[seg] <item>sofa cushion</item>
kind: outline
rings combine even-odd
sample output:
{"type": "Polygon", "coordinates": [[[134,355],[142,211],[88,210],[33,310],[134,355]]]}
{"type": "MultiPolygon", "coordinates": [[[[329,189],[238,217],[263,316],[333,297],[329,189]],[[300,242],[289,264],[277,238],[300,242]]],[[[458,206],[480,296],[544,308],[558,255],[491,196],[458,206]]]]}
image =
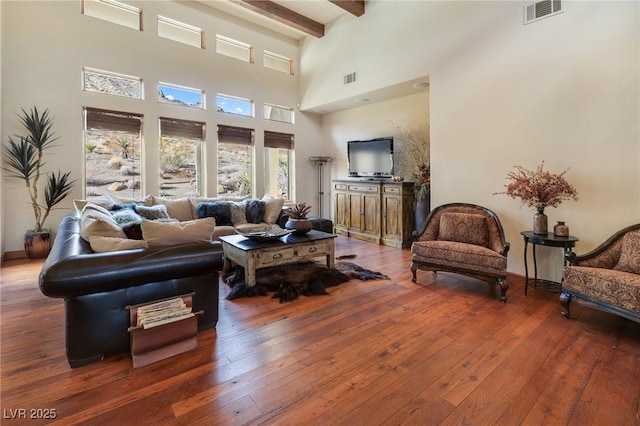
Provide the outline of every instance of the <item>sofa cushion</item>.
{"type": "Polygon", "coordinates": [[[113,218],[109,212],[101,207],[88,203],[85,207],[81,216],[80,227],[80,236],[88,242],[91,236],[99,236],[121,238],[126,238],[126,235],[118,223],[113,218]]]}
{"type": "Polygon", "coordinates": [[[438,240],[451,241],[472,244],[487,247],[488,243],[488,229],[486,219],[483,215],[469,213],[447,212],[442,214],[440,221],[438,240]]]}
{"type": "MultiPolygon", "coordinates": [[[[212,235],[212,240],[218,240],[220,236],[231,235],[236,235],[237,231],[235,227],[231,226],[219,226],[215,225],[214,231],[212,235]]],[[[239,225],[242,226],[246,226],[246,224],[244,225],[239,225]]]]}
{"type": "Polygon", "coordinates": [[[166,206],[162,204],[158,204],[150,207],[144,206],[135,206],[135,212],[142,217],[148,220],[169,219],[170,217],[166,206]]]}
{"type": "Polygon", "coordinates": [[[567,290],[616,306],[632,311],[640,313],[640,275],[613,269],[598,268],[578,266],[565,266],[563,272],[562,288],[567,290]]]}
{"type": "Polygon", "coordinates": [[[244,202],[230,202],[231,217],[231,221],[234,226],[241,225],[247,223],[246,212],[246,207],[244,202]]]}
{"type": "Polygon", "coordinates": [[[143,221],[141,224],[142,234],[149,247],[165,247],[197,242],[210,242],[215,226],[215,219],[209,218],[196,219],[188,221],[178,222],[165,222],[143,221]]]}
{"type": "Polygon", "coordinates": [[[172,199],[160,197],[152,196],[152,205],[163,205],[166,207],[169,217],[176,219],[179,221],[187,221],[195,219],[192,213],[191,204],[188,198],[184,198],[172,199]]]}
{"type": "Polygon", "coordinates": [[[198,218],[197,208],[198,204],[205,202],[228,201],[237,202],[241,202],[249,198],[246,196],[235,196],[207,197],[201,196],[203,197],[193,197],[189,198],[191,206],[193,218],[198,218]]]}
{"type": "Polygon", "coordinates": [[[267,194],[262,199],[265,203],[265,211],[263,216],[262,221],[268,224],[274,224],[280,216],[282,208],[284,204],[284,198],[275,198],[267,194]]]}
{"type": "Polygon", "coordinates": [[[413,243],[411,249],[413,260],[427,263],[433,265],[442,266],[497,275],[506,275],[507,261],[506,257],[490,249],[473,244],[444,241],[419,241],[413,243]]]}
{"type": "Polygon", "coordinates": [[[217,201],[212,203],[204,202],[197,205],[198,218],[205,218],[209,217],[215,219],[216,225],[221,226],[232,226],[230,201],[217,201]]]}
{"type": "Polygon", "coordinates": [[[89,242],[93,251],[98,253],[107,252],[145,248],[147,247],[147,242],[143,240],[139,240],[123,238],[118,238],[98,236],[94,236],[89,237],[89,242]]]}
{"type": "Polygon", "coordinates": [[[265,213],[265,202],[261,200],[254,199],[250,199],[245,201],[245,205],[246,221],[253,224],[261,223],[263,221],[263,217],[265,213]]]}
{"type": "Polygon", "coordinates": [[[152,205],[153,200],[151,194],[141,198],[136,198],[121,196],[116,194],[110,193],[112,194],[107,194],[112,200],[116,204],[130,204],[132,203],[140,205],[152,205]]]}
{"type": "Polygon", "coordinates": [[[102,196],[88,200],[86,199],[74,199],[73,202],[75,208],[78,213],[81,213],[84,208],[88,203],[92,203],[98,205],[107,209],[108,211],[115,203],[107,193],[102,196]]]}
{"type": "Polygon", "coordinates": [[[111,213],[113,220],[121,226],[131,222],[140,222],[143,218],[133,210],[127,209],[118,210],[111,213]]]}
{"type": "Polygon", "coordinates": [[[622,246],[619,260],[614,269],[635,274],[640,274],[640,231],[634,231],[632,232],[628,232],[622,239],[622,246]]]}

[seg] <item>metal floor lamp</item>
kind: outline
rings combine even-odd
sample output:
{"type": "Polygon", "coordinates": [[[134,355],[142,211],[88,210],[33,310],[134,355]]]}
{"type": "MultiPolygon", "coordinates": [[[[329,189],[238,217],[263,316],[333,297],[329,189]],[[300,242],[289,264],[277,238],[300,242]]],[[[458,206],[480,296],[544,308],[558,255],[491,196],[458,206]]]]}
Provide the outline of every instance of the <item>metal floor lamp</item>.
{"type": "Polygon", "coordinates": [[[318,215],[321,219],[323,216],[323,207],[324,189],[323,191],[324,183],[324,165],[327,163],[332,161],[332,158],[327,156],[313,156],[309,157],[309,161],[313,162],[318,168],[318,209],[318,215]]]}

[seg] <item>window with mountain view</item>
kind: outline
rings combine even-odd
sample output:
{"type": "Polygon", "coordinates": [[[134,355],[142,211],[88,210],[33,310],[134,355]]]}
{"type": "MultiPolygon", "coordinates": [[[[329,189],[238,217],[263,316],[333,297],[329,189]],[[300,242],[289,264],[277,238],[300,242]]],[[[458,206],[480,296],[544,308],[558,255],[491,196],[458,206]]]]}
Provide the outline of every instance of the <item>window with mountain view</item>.
{"type": "Polygon", "coordinates": [[[165,83],[158,83],[158,101],[162,103],[167,103],[180,106],[184,106],[204,109],[205,107],[204,103],[205,99],[204,91],[199,89],[192,88],[165,83]]]}
{"type": "Polygon", "coordinates": [[[140,198],[142,194],[141,187],[141,139],[142,115],[123,112],[96,109],[86,107],[84,111],[84,119],[85,195],[87,199],[95,198],[105,194],[114,194],[122,197],[135,198],[140,198]]]}
{"type": "Polygon", "coordinates": [[[294,148],[294,135],[291,134],[265,131],[264,136],[264,152],[265,192],[274,196],[291,200],[293,176],[292,171],[294,148]]]}
{"type": "Polygon", "coordinates": [[[218,163],[217,167],[218,179],[218,194],[223,196],[227,195],[242,196],[249,196],[253,195],[252,181],[253,182],[252,170],[253,152],[254,130],[245,128],[231,126],[219,125],[217,133],[218,139],[218,163]]]}
{"type": "Polygon", "coordinates": [[[202,195],[202,171],[203,167],[202,150],[204,138],[205,123],[167,118],[160,118],[160,142],[159,149],[160,171],[160,196],[171,197],[175,198],[202,195]]]}

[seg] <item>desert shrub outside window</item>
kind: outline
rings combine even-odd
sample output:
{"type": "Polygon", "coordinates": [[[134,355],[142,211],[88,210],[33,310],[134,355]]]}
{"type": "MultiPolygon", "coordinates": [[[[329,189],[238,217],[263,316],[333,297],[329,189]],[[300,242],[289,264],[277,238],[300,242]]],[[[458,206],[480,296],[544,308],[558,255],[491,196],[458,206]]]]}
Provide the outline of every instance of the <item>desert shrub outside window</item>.
{"type": "Polygon", "coordinates": [[[160,180],[160,196],[176,198],[202,195],[203,157],[202,151],[205,138],[205,123],[167,118],[160,118],[160,139],[159,146],[160,180]]]}
{"type": "Polygon", "coordinates": [[[281,197],[290,200],[293,192],[292,185],[294,181],[292,167],[294,163],[293,159],[294,151],[294,135],[291,134],[265,131],[264,136],[264,152],[265,192],[274,196],[281,197]]]}
{"type": "Polygon", "coordinates": [[[218,162],[217,169],[218,195],[225,196],[251,196],[253,187],[253,176],[252,172],[253,152],[254,130],[245,128],[222,125],[218,125],[218,141],[217,148],[218,162]]]}
{"type": "Polygon", "coordinates": [[[84,145],[85,169],[84,192],[87,199],[96,198],[105,194],[113,194],[121,197],[138,198],[142,197],[141,182],[141,132],[143,115],[137,114],[104,110],[86,107],[84,111],[84,145]]]}

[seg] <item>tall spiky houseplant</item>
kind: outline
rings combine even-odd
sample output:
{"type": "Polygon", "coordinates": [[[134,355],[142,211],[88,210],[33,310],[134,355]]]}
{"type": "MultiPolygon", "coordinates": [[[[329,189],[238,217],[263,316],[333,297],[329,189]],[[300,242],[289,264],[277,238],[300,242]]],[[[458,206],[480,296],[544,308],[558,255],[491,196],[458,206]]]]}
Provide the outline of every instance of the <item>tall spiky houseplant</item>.
{"type": "Polygon", "coordinates": [[[46,108],[41,114],[34,106],[29,112],[21,108],[22,113],[18,115],[20,121],[27,131],[27,136],[9,136],[8,143],[2,146],[5,165],[4,169],[10,177],[18,178],[24,180],[35,219],[35,226],[28,231],[25,240],[25,247],[28,255],[27,239],[31,233],[49,233],[44,225],[52,209],[71,193],[75,181],[70,180],[70,172],[62,173],[58,169],[57,173],[43,171],[45,151],[53,147],[57,140],[52,129],[54,122],[46,108]],[[39,185],[41,177],[46,177],[46,183],[44,189],[44,203],[41,202],[39,185]]]}

